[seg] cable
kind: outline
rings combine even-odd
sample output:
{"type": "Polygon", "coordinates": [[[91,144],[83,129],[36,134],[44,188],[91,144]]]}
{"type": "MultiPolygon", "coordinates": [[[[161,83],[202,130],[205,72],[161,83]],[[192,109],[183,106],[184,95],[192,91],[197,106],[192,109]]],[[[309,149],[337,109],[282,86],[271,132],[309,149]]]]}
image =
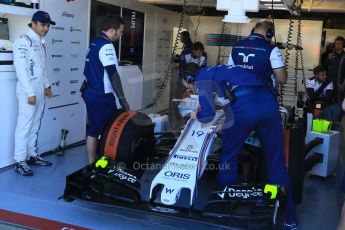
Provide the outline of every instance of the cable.
{"type": "MultiPolygon", "coordinates": [[[[223,20],[221,30],[221,35],[220,40],[218,44],[217,60],[216,61],[217,65],[220,65],[221,63],[220,59],[221,57],[222,50],[221,46],[223,45],[224,37],[225,26],[225,22],[223,20]]],[[[223,59],[222,63],[224,61],[224,57],[223,59]]]]}
{"type": "Polygon", "coordinates": [[[198,28],[199,30],[201,16],[203,15],[203,10],[204,10],[202,6],[204,0],[201,0],[199,5],[200,11],[200,13],[197,20],[197,23],[194,34],[194,43],[196,40],[197,34],[198,28]]]}
{"type": "Polygon", "coordinates": [[[180,39],[180,34],[182,31],[182,26],[183,28],[186,12],[186,8],[187,0],[184,0],[182,7],[182,9],[180,18],[179,25],[177,33],[176,38],[172,51],[171,56],[167,69],[166,73],[163,79],[163,82],[158,91],[153,99],[153,102],[137,111],[141,111],[145,109],[149,108],[155,105],[162,95],[164,91],[164,90],[167,86],[171,75],[171,70],[174,63],[174,61],[173,61],[176,54],[176,51],[178,47],[178,42],[180,39]]]}

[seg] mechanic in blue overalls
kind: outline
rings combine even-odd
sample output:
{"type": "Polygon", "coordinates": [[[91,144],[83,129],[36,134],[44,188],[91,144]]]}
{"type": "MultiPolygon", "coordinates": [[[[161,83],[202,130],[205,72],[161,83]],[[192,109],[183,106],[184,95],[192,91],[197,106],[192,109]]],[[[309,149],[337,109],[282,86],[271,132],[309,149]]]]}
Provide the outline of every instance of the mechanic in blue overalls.
{"type": "Polygon", "coordinates": [[[124,28],[124,22],[120,16],[109,16],[103,20],[102,30],[92,43],[90,45],[87,54],[85,63],[84,74],[87,80],[87,84],[83,84],[82,95],[86,105],[89,124],[87,131],[87,138],[86,142],[89,161],[91,164],[96,158],[96,154],[98,143],[98,138],[106,122],[117,108],[115,94],[117,97],[122,108],[129,111],[129,106],[127,102],[123,91],[120,77],[118,72],[119,70],[118,62],[115,49],[112,43],[116,41],[122,36],[124,28]]]}
{"type": "MultiPolygon", "coordinates": [[[[256,130],[265,154],[267,179],[269,183],[286,185],[290,189],[291,183],[285,165],[285,158],[283,136],[283,131],[279,109],[279,105],[276,97],[271,88],[271,75],[273,71],[279,83],[284,83],[288,80],[284,62],[279,49],[270,44],[266,39],[268,29],[274,30],[271,22],[264,20],[256,24],[254,33],[234,47],[232,53],[232,59],[236,66],[226,66],[222,65],[198,70],[197,66],[187,65],[183,74],[184,80],[188,83],[195,81],[195,85],[198,91],[199,97],[200,110],[196,113],[196,117],[200,122],[205,123],[209,122],[214,118],[215,111],[211,94],[215,91],[214,87],[215,83],[218,91],[222,92],[229,97],[234,97],[229,106],[225,106],[224,109],[226,116],[225,124],[231,123],[229,119],[234,119],[234,123],[232,127],[224,126],[222,134],[223,151],[222,153],[218,178],[218,183],[222,185],[237,184],[238,157],[239,153],[246,139],[252,130],[256,130]],[[229,87],[231,85],[231,93],[229,94],[229,87]]],[[[292,199],[291,192],[288,192],[286,219],[283,229],[297,229],[295,206],[292,199]]]]}

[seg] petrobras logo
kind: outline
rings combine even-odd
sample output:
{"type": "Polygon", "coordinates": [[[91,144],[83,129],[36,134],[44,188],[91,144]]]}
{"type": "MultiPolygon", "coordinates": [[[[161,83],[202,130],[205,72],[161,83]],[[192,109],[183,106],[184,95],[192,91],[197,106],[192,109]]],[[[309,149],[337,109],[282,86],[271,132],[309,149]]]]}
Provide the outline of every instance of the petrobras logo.
{"type": "Polygon", "coordinates": [[[63,12],[62,15],[62,17],[65,17],[74,18],[74,14],[68,13],[67,12],[63,12]]]}
{"type": "Polygon", "coordinates": [[[226,199],[227,198],[226,195],[228,195],[228,198],[237,198],[246,199],[258,197],[262,197],[263,195],[263,190],[258,188],[259,189],[254,188],[254,187],[251,189],[239,189],[235,187],[232,187],[226,186],[223,191],[223,193],[218,193],[218,196],[222,198],[222,199],[226,199]]]}
{"type": "Polygon", "coordinates": [[[56,30],[64,31],[66,29],[64,27],[54,26],[52,26],[51,29],[56,30]]]}
{"type": "Polygon", "coordinates": [[[74,31],[81,32],[82,30],[77,28],[71,27],[70,28],[70,32],[76,32],[74,31]]]}
{"type": "Polygon", "coordinates": [[[76,71],[80,70],[78,69],[80,68],[73,68],[73,66],[70,70],[71,72],[76,71]]]}
{"type": "Polygon", "coordinates": [[[71,57],[74,58],[78,58],[79,56],[79,54],[71,54],[71,57]]]}
{"type": "Polygon", "coordinates": [[[175,172],[171,171],[167,171],[163,174],[167,177],[177,179],[181,179],[188,180],[190,178],[190,174],[175,172]]]}
{"type": "Polygon", "coordinates": [[[53,73],[59,73],[60,72],[60,68],[53,68],[53,73]]]}
{"type": "Polygon", "coordinates": [[[64,56],[62,55],[58,54],[60,55],[54,54],[53,53],[52,58],[62,58],[64,56]]]}
{"type": "Polygon", "coordinates": [[[70,84],[77,84],[78,82],[78,80],[70,80],[70,84]]]}
{"type": "Polygon", "coordinates": [[[174,155],[173,158],[184,160],[189,161],[198,161],[198,158],[197,157],[193,157],[180,155],[174,155]]]}
{"type": "Polygon", "coordinates": [[[80,45],[80,41],[71,41],[71,44],[80,45]]]}
{"type": "Polygon", "coordinates": [[[64,40],[52,39],[52,44],[58,43],[62,43],[63,41],[64,40]]]}

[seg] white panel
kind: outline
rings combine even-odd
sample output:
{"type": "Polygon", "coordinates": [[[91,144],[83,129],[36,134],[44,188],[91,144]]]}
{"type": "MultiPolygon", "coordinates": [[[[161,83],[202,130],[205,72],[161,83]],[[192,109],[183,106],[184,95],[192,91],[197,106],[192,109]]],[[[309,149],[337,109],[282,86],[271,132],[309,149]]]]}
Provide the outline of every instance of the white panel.
{"type": "Polygon", "coordinates": [[[84,78],[83,73],[86,52],[89,44],[89,36],[90,0],[66,1],[46,0],[41,3],[42,9],[48,12],[53,20],[56,22],[56,26],[51,26],[46,38],[47,56],[46,60],[47,66],[48,79],[52,85],[52,89],[54,96],[52,99],[46,101],[45,113],[43,117],[38,142],[39,152],[44,152],[53,149],[58,146],[60,138],[61,129],[67,129],[70,131],[67,136],[67,145],[86,139],[86,112],[85,105],[80,95],[79,89],[84,78]]]}

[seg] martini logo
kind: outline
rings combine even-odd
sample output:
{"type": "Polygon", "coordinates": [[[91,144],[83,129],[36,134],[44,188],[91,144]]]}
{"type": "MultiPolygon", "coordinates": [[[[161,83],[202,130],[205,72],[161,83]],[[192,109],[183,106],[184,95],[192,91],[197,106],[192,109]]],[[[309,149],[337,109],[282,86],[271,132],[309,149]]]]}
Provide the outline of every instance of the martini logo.
{"type": "Polygon", "coordinates": [[[54,30],[58,30],[63,31],[66,29],[63,27],[54,26],[50,27],[54,30]]]}
{"type": "Polygon", "coordinates": [[[167,177],[173,178],[176,179],[181,179],[188,180],[190,178],[190,174],[181,173],[177,172],[167,171],[163,174],[167,177]]]}
{"type": "Polygon", "coordinates": [[[225,199],[227,198],[226,196],[227,194],[229,198],[236,198],[247,199],[257,197],[262,197],[263,195],[263,190],[261,189],[257,189],[253,187],[252,189],[239,189],[234,187],[230,187],[226,186],[223,191],[223,193],[218,193],[219,197],[223,198],[221,199],[225,199]]]}
{"type": "Polygon", "coordinates": [[[62,43],[64,41],[62,40],[52,39],[52,44],[58,43],[62,43]]]}
{"type": "Polygon", "coordinates": [[[52,58],[62,58],[64,56],[62,55],[58,55],[54,54],[53,53],[52,58]]]}
{"type": "Polygon", "coordinates": [[[74,14],[68,13],[67,12],[63,12],[62,15],[62,17],[65,17],[74,18],[74,14]]]}

